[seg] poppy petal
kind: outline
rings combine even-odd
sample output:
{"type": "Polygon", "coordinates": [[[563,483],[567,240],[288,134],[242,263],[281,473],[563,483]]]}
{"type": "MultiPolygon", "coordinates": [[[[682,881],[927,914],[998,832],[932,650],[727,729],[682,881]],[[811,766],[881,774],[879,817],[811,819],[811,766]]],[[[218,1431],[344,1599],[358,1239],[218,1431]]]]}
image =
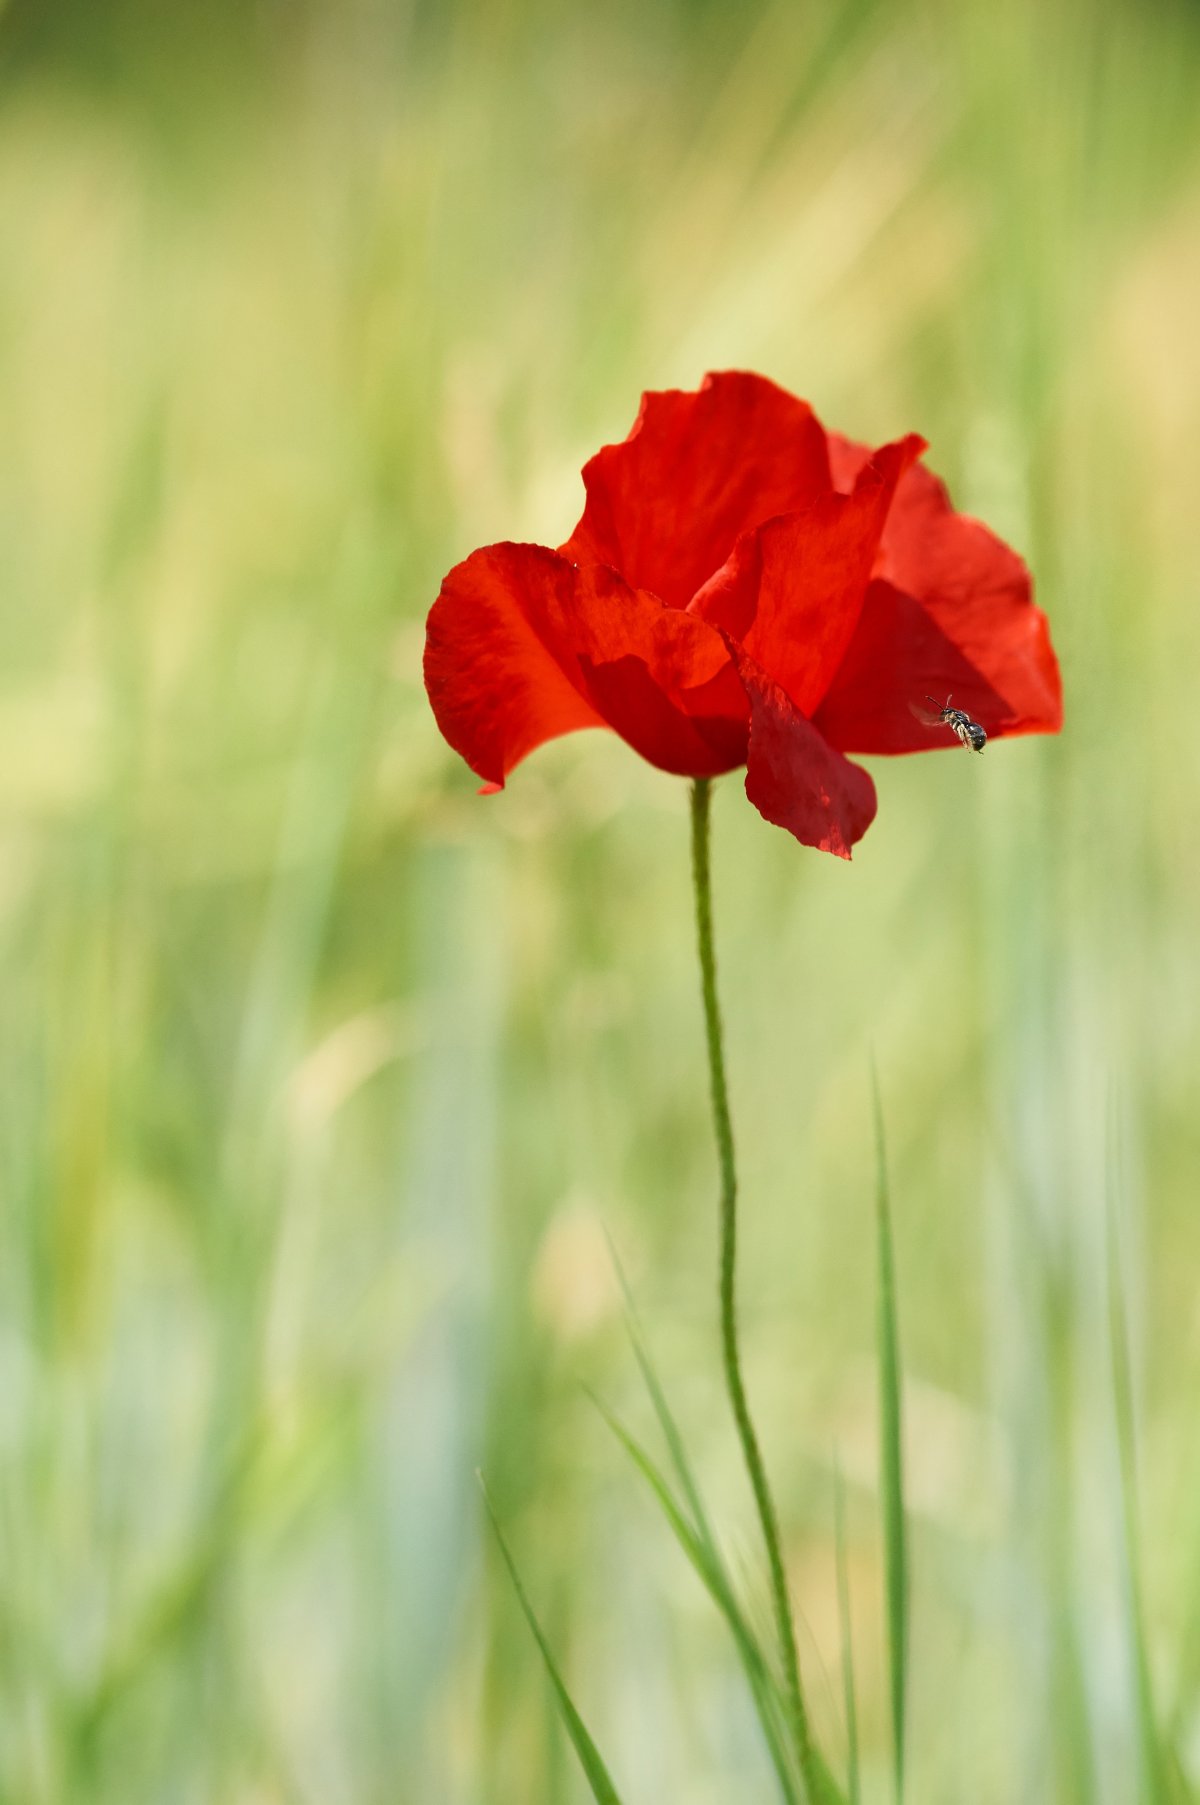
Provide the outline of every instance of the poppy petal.
{"type": "Polygon", "coordinates": [[[811,716],[832,682],[854,634],[897,483],[925,446],[924,440],[912,435],[880,449],[863,467],[850,494],[825,493],[802,510],[771,520],[741,538],[727,562],[694,598],[688,611],[712,622],[741,643],[751,658],[785,690],[802,714],[811,716]]]}
{"type": "Polygon", "coordinates": [[[728,557],[740,535],[772,517],[800,509],[831,489],[825,432],[808,405],[759,375],[732,372],[708,375],[698,391],[646,392],[634,428],[622,443],[606,446],[584,466],[586,509],[562,552],[581,564],[600,561],[620,571],[630,585],[652,591],[672,607],[683,608],[728,557]]]}
{"type": "Polygon", "coordinates": [[[603,566],[580,570],[585,607],[578,652],[579,665],[588,695],[609,726],[654,766],[674,774],[696,778],[715,776],[738,767],[746,758],[749,708],[722,636],[705,623],[663,605],[657,597],[630,589],[603,566]],[[596,583],[595,601],[588,589],[589,581],[596,583]]]}
{"type": "Polygon", "coordinates": [[[580,567],[545,547],[505,543],[478,550],[448,574],[428,620],[424,675],[434,713],[447,740],[488,785],[498,789],[518,762],[544,741],[584,727],[608,725],[652,763],[678,774],[709,777],[738,766],[745,758],[748,706],[720,634],[702,622],[664,607],[657,597],[633,590],[614,572],[602,566],[580,567]]]}
{"type": "Polygon", "coordinates": [[[1045,615],[1033,604],[1030,574],[1022,559],[978,521],[954,511],[942,483],[927,470],[914,465],[899,483],[860,620],[841,667],[815,717],[833,744],[846,751],[896,753],[930,749],[930,732],[913,717],[912,708],[931,694],[940,705],[945,697],[980,721],[990,736],[1059,731],[1062,720],[1061,681],[1045,615]]]}
{"type": "Polygon", "coordinates": [[[846,438],[840,434],[831,431],[826,434],[831,477],[834,488],[839,492],[847,494],[852,491],[861,472],[871,458],[871,447],[846,438]]]}
{"type": "Polygon", "coordinates": [[[540,744],[573,731],[603,724],[601,717],[568,672],[569,660],[563,657],[561,620],[568,602],[571,569],[541,547],[505,543],[479,549],[447,574],[428,618],[424,662],[425,683],[434,714],[445,739],[489,786],[500,788],[513,767],[540,744]]]}
{"type": "Polygon", "coordinates": [[[801,843],[850,859],[851,850],[873,820],[877,807],[875,787],[869,774],[832,747],[813,724],[795,706],[788,695],[739,648],[730,647],[750,704],[751,719],[745,786],[747,796],[764,818],[792,833],[801,843]]]}

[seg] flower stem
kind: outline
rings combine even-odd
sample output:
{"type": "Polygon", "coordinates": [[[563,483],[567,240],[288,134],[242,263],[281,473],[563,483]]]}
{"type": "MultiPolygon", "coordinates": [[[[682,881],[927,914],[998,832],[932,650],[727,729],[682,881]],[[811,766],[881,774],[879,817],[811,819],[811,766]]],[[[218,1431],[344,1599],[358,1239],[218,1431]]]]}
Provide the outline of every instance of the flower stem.
{"type": "Polygon", "coordinates": [[[789,1724],[803,1778],[811,1798],[819,1797],[819,1779],[800,1682],[795,1637],[776,1513],[743,1382],[737,1334],[735,1297],[737,1179],[716,983],[709,842],[711,780],[701,778],[692,785],[692,855],[697,929],[711,1089],[711,1101],[720,1172],[720,1322],[725,1378],[745,1462],[754,1496],[768,1558],[775,1623],[784,1673],[789,1724]]]}

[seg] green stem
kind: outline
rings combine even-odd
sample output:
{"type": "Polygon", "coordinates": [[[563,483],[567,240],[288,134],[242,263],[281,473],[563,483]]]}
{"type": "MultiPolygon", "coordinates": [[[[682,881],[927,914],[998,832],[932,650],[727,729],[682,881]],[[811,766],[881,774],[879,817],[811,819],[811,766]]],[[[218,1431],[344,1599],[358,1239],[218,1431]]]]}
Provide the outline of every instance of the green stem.
{"type": "Polygon", "coordinates": [[[712,1110],[720,1171],[720,1318],[724,1371],[736,1425],[757,1508],[768,1559],[776,1629],[783,1666],[790,1727],[805,1784],[812,1798],[820,1797],[817,1768],[800,1682],[795,1638],[777,1518],[744,1387],[737,1336],[735,1296],[737,1179],[716,983],[709,842],[711,779],[696,780],[692,790],[692,855],[698,941],[710,1077],[712,1110]]]}

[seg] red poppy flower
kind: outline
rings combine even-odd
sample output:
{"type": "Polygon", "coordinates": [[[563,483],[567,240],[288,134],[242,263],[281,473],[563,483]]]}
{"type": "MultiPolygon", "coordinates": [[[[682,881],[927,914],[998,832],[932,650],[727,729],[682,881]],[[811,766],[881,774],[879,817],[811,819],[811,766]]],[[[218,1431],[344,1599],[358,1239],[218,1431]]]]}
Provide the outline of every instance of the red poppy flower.
{"type": "Polygon", "coordinates": [[[573,534],[558,550],[507,542],[478,550],[448,574],[428,619],[424,680],[444,737],[493,791],[538,744],[576,729],[607,725],[652,764],[674,774],[703,779],[746,765],[746,792],[763,815],[810,845],[847,857],[875,814],[875,785],[847,753],[903,753],[956,744],[950,728],[924,725],[912,711],[930,696],[952,699],[994,738],[1060,729],[1062,687],[1045,617],[1033,603],[1025,564],[983,525],[954,511],[942,484],[919,463],[926,442],[913,434],[873,452],[825,431],[808,405],[756,374],[708,375],[698,391],[647,393],[628,439],[602,449],[583,469],[587,505],[573,534]]]}

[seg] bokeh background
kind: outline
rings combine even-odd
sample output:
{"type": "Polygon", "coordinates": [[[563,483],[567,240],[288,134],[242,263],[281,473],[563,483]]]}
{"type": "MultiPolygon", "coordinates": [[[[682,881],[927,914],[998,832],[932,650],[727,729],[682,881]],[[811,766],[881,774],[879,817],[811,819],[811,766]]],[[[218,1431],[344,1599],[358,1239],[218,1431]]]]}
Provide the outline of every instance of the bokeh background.
{"type": "Polygon", "coordinates": [[[1200,11],[1177,0],[879,0],[875,3],[285,0],[8,0],[0,30],[0,1799],[22,1805],[548,1805],[587,1796],[482,1517],[473,1474],[482,1466],[534,1599],[628,1804],[768,1801],[773,1786],[724,1632],[586,1388],[651,1437],[604,1239],[613,1236],[735,1567],[763,1611],[763,1575],[716,1362],[714,1192],[688,878],[686,790],[599,734],[549,746],[489,801],[437,737],[419,681],[423,617],[446,567],[490,538],[562,540],[580,511],[583,458],[630,426],[641,390],[750,366],[809,396],[830,425],[872,442],[919,428],[954,493],[1029,556],[1065,667],[1067,731],[964,755],[873,762],[881,811],[851,866],[799,849],[723,781],[714,806],[719,951],[744,1186],[743,1310],[750,1384],[781,1506],[815,1720],[836,1766],[845,1751],[832,1529],[834,1457],[844,1472],[866,1799],[890,1796],[876,1451],[870,1053],[877,1059],[889,1134],[904,1350],[913,1560],[912,1799],[981,1805],[1145,1798],[1137,1624],[1177,1799],[1200,1784],[1200,959],[1200,530],[1200,11]],[[1109,1264],[1129,1315],[1138,1508],[1123,1512],[1113,1397],[1109,1264]]]}

